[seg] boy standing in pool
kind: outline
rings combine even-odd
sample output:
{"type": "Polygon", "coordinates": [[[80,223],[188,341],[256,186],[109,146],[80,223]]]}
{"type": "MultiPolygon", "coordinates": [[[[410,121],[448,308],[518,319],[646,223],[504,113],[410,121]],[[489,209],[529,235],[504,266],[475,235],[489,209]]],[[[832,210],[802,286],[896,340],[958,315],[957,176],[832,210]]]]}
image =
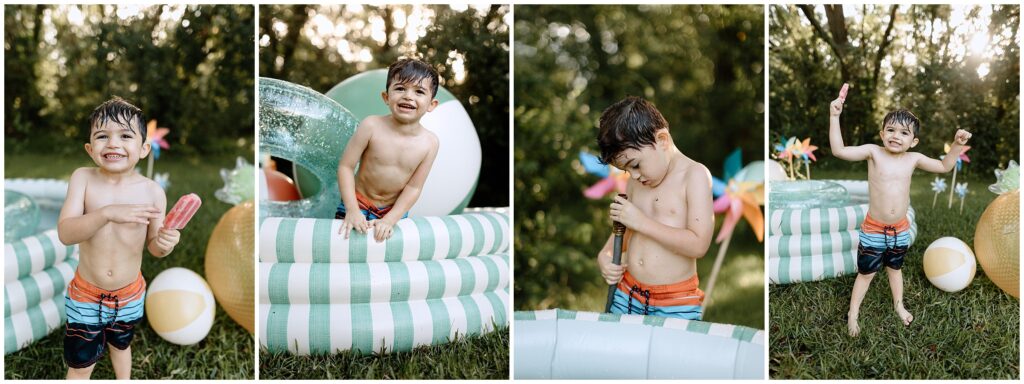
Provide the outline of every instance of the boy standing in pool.
{"type": "Polygon", "coordinates": [[[915,169],[936,173],[946,173],[952,170],[963,147],[971,137],[970,133],[961,129],[955,133],[954,143],[942,161],[934,159],[917,152],[907,152],[917,145],[921,122],[911,112],[902,109],[890,112],[884,116],[880,133],[882,145],[868,144],[853,147],[844,145],[839,120],[849,86],[844,84],[839,97],[830,104],[830,143],[833,154],[838,158],[849,161],[868,161],[869,208],[860,230],[857,261],[858,274],[853,287],[848,315],[848,331],[851,336],[857,336],[860,331],[858,319],[860,305],[876,272],[885,266],[891,289],[895,311],[904,325],[908,325],[914,320],[912,314],[906,310],[903,300],[903,282],[901,268],[910,243],[909,222],[906,216],[910,204],[909,197],[911,177],[915,169]]]}
{"type": "Polygon", "coordinates": [[[402,59],[392,64],[388,71],[386,89],[380,94],[391,113],[383,116],[368,116],[360,124],[348,144],[339,162],[337,175],[341,200],[336,213],[336,219],[344,219],[338,231],[347,238],[353,229],[365,234],[372,226],[376,242],[381,242],[391,237],[394,225],[400,219],[408,216],[408,212],[419,197],[438,151],[439,141],[435,134],[425,129],[420,123],[421,118],[437,106],[438,102],[435,98],[439,84],[439,75],[430,65],[415,59],[402,59]],[[348,214],[348,207],[358,207],[358,214],[348,214]],[[359,172],[354,174],[358,162],[359,172]]]}
{"type": "Polygon", "coordinates": [[[618,284],[611,307],[611,313],[628,313],[701,320],[701,305],[704,295],[698,286],[696,259],[704,257],[713,235],[714,219],[710,172],[705,166],[685,156],[674,144],[665,119],[652,103],[638,97],[628,97],[607,108],[601,115],[598,139],[602,161],[628,172],[631,176],[626,186],[628,199],[616,197],[610,207],[610,219],[625,225],[629,252],[623,255],[622,265],[612,264],[612,236],[597,257],[599,268],[608,284],[618,284]]]}
{"type": "Polygon", "coordinates": [[[69,283],[65,301],[67,321],[64,343],[64,358],[69,367],[67,379],[87,379],[108,345],[116,379],[129,379],[131,370],[131,344],[135,327],[142,319],[146,284],[141,273],[143,247],[156,257],[167,256],[179,241],[179,231],[161,227],[167,203],[165,193],[159,184],[135,172],[135,165],[151,151],[141,110],[117,97],[97,106],[90,117],[89,141],[84,148],[98,168],[78,168],[71,176],[65,201],[59,216],[58,233],[61,242],[68,245],[79,244],[80,261],[73,280],[69,283]]]}

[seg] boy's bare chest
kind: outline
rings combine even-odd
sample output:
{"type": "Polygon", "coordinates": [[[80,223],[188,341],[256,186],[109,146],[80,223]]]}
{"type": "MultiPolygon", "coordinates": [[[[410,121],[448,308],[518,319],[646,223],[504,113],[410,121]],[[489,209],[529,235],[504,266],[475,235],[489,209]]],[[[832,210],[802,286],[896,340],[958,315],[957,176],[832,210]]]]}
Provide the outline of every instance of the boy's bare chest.
{"type": "Polygon", "coordinates": [[[401,137],[385,136],[383,137],[374,137],[369,143],[365,152],[365,156],[375,164],[393,166],[410,169],[415,169],[426,156],[428,149],[425,141],[418,138],[409,138],[401,137]]]}
{"type": "Polygon", "coordinates": [[[634,190],[632,196],[628,196],[631,202],[646,215],[664,224],[673,225],[685,221],[686,214],[685,193],[685,189],[680,185],[660,185],[654,189],[648,189],[634,190]]]}
{"type": "Polygon", "coordinates": [[[890,159],[881,159],[880,161],[869,161],[869,171],[870,181],[874,183],[902,183],[909,182],[915,168],[915,164],[905,161],[901,161],[890,159]]]}
{"type": "Polygon", "coordinates": [[[145,204],[154,204],[152,197],[147,194],[146,188],[142,186],[126,186],[122,187],[96,186],[91,185],[86,189],[85,200],[85,213],[93,212],[107,206],[114,205],[145,204]]]}

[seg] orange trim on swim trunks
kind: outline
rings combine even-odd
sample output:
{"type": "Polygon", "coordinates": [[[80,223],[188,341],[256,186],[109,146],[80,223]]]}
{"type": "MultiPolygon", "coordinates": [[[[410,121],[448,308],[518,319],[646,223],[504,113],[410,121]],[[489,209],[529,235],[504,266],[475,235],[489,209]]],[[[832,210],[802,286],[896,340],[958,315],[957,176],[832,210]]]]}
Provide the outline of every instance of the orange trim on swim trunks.
{"type": "Polygon", "coordinates": [[[861,231],[865,233],[871,233],[884,234],[885,227],[889,226],[894,227],[898,234],[909,230],[910,226],[909,220],[905,217],[900,221],[894,224],[888,224],[882,223],[872,218],[866,214],[864,220],[861,225],[861,231]]]}
{"type": "Polygon", "coordinates": [[[72,300],[82,303],[99,302],[102,295],[113,297],[117,297],[117,301],[106,299],[102,300],[102,304],[112,309],[119,305],[137,300],[143,295],[146,289],[146,283],[140,271],[136,280],[124,287],[111,291],[103,289],[92,284],[80,276],[77,270],[74,277],[68,285],[68,297],[72,300]]]}
{"type": "Polygon", "coordinates": [[[638,281],[627,270],[617,286],[617,289],[631,295],[634,300],[639,300],[644,304],[647,299],[635,292],[630,293],[634,285],[640,289],[650,292],[650,305],[662,307],[667,306],[698,305],[702,303],[704,296],[704,292],[699,289],[699,281],[698,277],[695,273],[691,278],[675,283],[662,285],[649,285],[638,281]]]}
{"type": "Polygon", "coordinates": [[[371,213],[378,217],[382,218],[391,210],[392,206],[388,206],[381,208],[379,208],[373,204],[374,203],[357,191],[356,190],[356,196],[358,205],[360,210],[366,210],[371,213]]]}

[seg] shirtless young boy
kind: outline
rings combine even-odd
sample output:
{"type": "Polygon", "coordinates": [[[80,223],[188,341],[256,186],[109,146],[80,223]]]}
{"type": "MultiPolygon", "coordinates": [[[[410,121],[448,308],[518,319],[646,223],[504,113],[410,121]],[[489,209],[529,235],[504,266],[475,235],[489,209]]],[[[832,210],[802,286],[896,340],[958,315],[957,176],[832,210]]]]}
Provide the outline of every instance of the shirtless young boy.
{"type": "Polygon", "coordinates": [[[170,253],[179,240],[179,231],[161,228],[166,206],[166,195],[159,184],[135,172],[135,164],[150,153],[150,144],[146,142],[146,129],[140,109],[117,97],[97,106],[90,117],[89,141],[84,148],[98,168],[78,168],[70,178],[66,200],[59,215],[58,236],[65,245],[79,244],[80,262],[66,294],[66,312],[68,320],[64,340],[64,358],[69,367],[67,379],[87,379],[108,345],[116,379],[129,379],[131,370],[131,342],[134,335],[134,326],[142,319],[146,284],[140,272],[144,247],[156,257],[163,257],[170,253]]]}
{"type": "Polygon", "coordinates": [[[954,143],[942,161],[908,150],[916,146],[921,125],[919,119],[910,112],[902,109],[890,112],[884,117],[880,134],[882,145],[869,144],[853,147],[844,145],[840,127],[840,118],[845,100],[846,85],[839,98],[830,103],[830,143],[833,154],[838,158],[849,161],[868,160],[869,208],[859,234],[858,259],[858,274],[853,287],[848,315],[848,331],[851,336],[857,336],[860,331],[858,320],[860,305],[876,272],[885,264],[891,290],[895,312],[906,326],[914,320],[912,314],[905,308],[903,300],[903,282],[901,269],[909,244],[909,222],[906,216],[910,202],[909,192],[912,173],[916,169],[937,173],[946,173],[952,170],[963,147],[971,137],[970,133],[962,129],[955,132],[954,143]]]}
{"type": "Polygon", "coordinates": [[[430,65],[416,59],[402,59],[389,66],[386,89],[381,95],[391,114],[383,116],[369,116],[363,120],[350,140],[339,162],[337,175],[342,203],[337,207],[336,219],[344,219],[338,231],[347,238],[353,229],[365,234],[372,226],[376,242],[381,242],[391,237],[394,225],[400,219],[408,216],[408,212],[419,197],[438,151],[439,141],[435,134],[425,129],[419,120],[439,104],[435,98],[439,83],[439,75],[430,65]],[[360,214],[347,214],[347,207],[358,207],[360,214]],[[354,174],[358,162],[359,172],[354,174]]]}
{"type": "Polygon", "coordinates": [[[602,161],[628,172],[627,199],[616,197],[611,205],[610,218],[627,226],[626,239],[628,253],[624,252],[621,266],[612,263],[612,236],[596,258],[605,281],[617,286],[611,309],[612,313],[639,314],[699,320],[702,316],[701,305],[704,295],[698,286],[696,259],[704,257],[713,235],[714,219],[712,204],[711,175],[705,166],[685,156],[674,144],[666,121],[654,105],[639,97],[628,97],[607,108],[601,115],[598,140],[602,161]]]}

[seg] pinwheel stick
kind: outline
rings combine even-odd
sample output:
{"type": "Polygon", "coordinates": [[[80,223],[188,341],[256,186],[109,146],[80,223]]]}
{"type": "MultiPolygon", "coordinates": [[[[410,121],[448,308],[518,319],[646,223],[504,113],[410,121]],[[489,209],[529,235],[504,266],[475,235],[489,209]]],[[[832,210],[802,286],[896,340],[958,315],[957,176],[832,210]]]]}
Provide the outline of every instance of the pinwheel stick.
{"type": "Polygon", "coordinates": [[[702,316],[706,319],[707,311],[707,307],[710,301],[711,301],[713,289],[719,272],[723,263],[725,254],[730,244],[731,240],[732,234],[729,234],[719,248],[705,291],[705,298],[701,305],[702,316]]]}
{"type": "Polygon", "coordinates": [[[951,186],[947,209],[951,209],[953,198],[954,191],[955,191],[957,171],[957,167],[954,166],[951,186]]]}
{"type": "MultiPolygon", "coordinates": [[[[621,265],[622,241],[626,228],[622,223],[615,221],[612,222],[614,235],[613,246],[613,257],[612,262],[616,265],[621,265]]],[[[609,285],[606,303],[605,312],[610,312],[617,286],[616,284],[609,285]]],[[[628,195],[622,194],[617,194],[625,200],[628,195]]]]}
{"type": "Polygon", "coordinates": [[[933,209],[935,205],[937,200],[937,195],[938,197],[939,192],[936,191],[933,198],[933,209]]]}
{"type": "Polygon", "coordinates": [[[961,197],[961,201],[960,205],[959,214],[962,214],[963,207],[964,203],[965,197],[961,197]]]}

